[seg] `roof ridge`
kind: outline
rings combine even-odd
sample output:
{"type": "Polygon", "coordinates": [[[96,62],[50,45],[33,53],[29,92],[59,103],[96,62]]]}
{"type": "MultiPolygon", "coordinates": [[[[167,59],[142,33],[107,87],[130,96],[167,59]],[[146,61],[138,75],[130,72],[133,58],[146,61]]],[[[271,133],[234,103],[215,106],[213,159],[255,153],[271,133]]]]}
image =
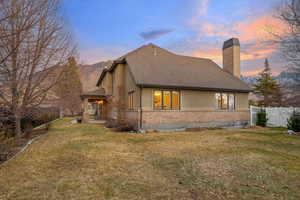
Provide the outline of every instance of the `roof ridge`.
{"type": "Polygon", "coordinates": [[[130,51],[124,55],[114,60],[115,61],[116,60],[120,60],[127,57],[128,56],[134,53],[147,46],[148,45],[143,45],[139,47],[131,51],[130,51]]]}
{"type": "Polygon", "coordinates": [[[197,57],[193,56],[183,55],[176,54],[174,55],[183,57],[196,59],[209,60],[214,62],[212,59],[208,58],[197,57]]]}
{"type": "MultiPolygon", "coordinates": [[[[114,60],[120,60],[127,57],[127,56],[131,55],[136,52],[137,52],[142,49],[146,47],[154,47],[169,53],[173,55],[178,55],[170,51],[168,51],[168,50],[161,47],[152,43],[148,43],[148,44],[143,45],[136,49],[131,51],[128,53],[122,56],[117,59],[114,60]]],[[[178,56],[180,56],[179,54],[178,56]]]]}

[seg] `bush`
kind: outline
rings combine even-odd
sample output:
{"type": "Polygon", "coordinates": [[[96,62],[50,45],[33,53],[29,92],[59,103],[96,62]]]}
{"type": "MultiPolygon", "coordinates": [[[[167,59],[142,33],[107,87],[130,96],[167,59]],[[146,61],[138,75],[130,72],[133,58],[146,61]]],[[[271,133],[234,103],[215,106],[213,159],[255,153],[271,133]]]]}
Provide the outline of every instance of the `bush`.
{"type": "Polygon", "coordinates": [[[294,112],[287,121],[287,126],[289,130],[293,130],[295,132],[300,132],[300,113],[294,112]]]}
{"type": "Polygon", "coordinates": [[[116,129],[117,131],[122,132],[126,132],[135,131],[135,126],[133,124],[129,123],[123,123],[119,125],[116,129]]]}
{"type": "Polygon", "coordinates": [[[134,131],[136,130],[135,121],[129,120],[117,120],[109,119],[111,120],[107,120],[105,126],[107,128],[112,128],[116,130],[114,131],[123,132],[127,132],[134,131]]]}
{"type": "MultiPolygon", "coordinates": [[[[58,109],[54,108],[37,108],[31,110],[27,112],[27,115],[22,118],[21,121],[21,130],[27,134],[30,134],[33,128],[57,119],[59,115],[58,109]]],[[[0,131],[4,132],[4,136],[8,138],[9,137],[14,137],[15,135],[15,120],[13,115],[8,109],[0,108],[0,131]]]]}
{"type": "Polygon", "coordinates": [[[106,128],[114,128],[118,127],[117,121],[112,119],[107,119],[105,125],[106,128]]]}
{"type": "Polygon", "coordinates": [[[266,127],[267,122],[268,120],[266,115],[266,111],[263,109],[261,109],[257,114],[257,120],[256,125],[259,126],[266,127]]]}

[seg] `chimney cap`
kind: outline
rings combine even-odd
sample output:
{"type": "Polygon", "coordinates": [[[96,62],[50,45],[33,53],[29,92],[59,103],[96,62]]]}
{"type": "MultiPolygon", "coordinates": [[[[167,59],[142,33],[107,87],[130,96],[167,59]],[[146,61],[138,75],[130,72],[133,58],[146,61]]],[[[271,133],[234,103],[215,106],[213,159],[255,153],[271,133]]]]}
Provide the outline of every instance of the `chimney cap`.
{"type": "Polygon", "coordinates": [[[229,48],[233,46],[240,46],[240,43],[238,38],[232,38],[224,42],[223,46],[223,50],[227,48],[229,48]]]}

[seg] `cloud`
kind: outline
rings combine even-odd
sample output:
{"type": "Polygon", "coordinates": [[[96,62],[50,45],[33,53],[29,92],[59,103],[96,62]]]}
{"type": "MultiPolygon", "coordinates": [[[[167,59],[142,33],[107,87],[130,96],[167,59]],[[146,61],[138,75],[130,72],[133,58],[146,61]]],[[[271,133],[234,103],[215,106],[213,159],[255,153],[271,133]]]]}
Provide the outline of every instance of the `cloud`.
{"type": "Polygon", "coordinates": [[[280,34],[284,34],[283,30],[285,30],[288,28],[278,19],[273,17],[269,14],[252,19],[249,19],[241,22],[233,23],[231,26],[222,24],[214,23],[205,23],[200,26],[199,31],[199,35],[203,36],[212,37],[235,37],[239,38],[242,42],[257,41],[267,41],[273,39],[272,33],[280,34]]]}
{"type": "MultiPolygon", "coordinates": [[[[241,61],[253,60],[258,59],[262,59],[266,58],[272,54],[276,52],[277,48],[273,44],[255,43],[248,43],[246,44],[242,44],[241,47],[241,61]]],[[[205,44],[207,45],[202,45],[191,54],[194,56],[199,57],[208,58],[213,60],[221,65],[223,57],[222,56],[222,47],[221,49],[222,44],[218,45],[221,46],[217,48],[215,44],[205,44]]]]}
{"type": "Polygon", "coordinates": [[[237,36],[239,37],[241,41],[246,41],[253,40],[264,41],[274,39],[271,33],[284,34],[283,30],[287,28],[285,24],[284,24],[278,19],[274,17],[272,17],[272,14],[268,14],[270,15],[266,15],[258,17],[257,18],[236,24],[233,28],[234,31],[237,32],[237,36]]]}
{"type": "Polygon", "coordinates": [[[229,27],[229,28],[222,24],[215,25],[213,24],[206,23],[202,25],[201,26],[199,31],[199,35],[203,36],[214,37],[232,37],[235,33],[233,29],[229,27]]]}
{"type": "Polygon", "coordinates": [[[198,2],[198,6],[199,4],[198,9],[198,13],[197,11],[198,16],[202,16],[206,15],[208,10],[209,4],[209,0],[197,0],[198,2]]]}
{"type": "Polygon", "coordinates": [[[193,17],[187,22],[190,24],[199,24],[201,20],[200,19],[205,16],[207,15],[209,7],[210,0],[194,0],[195,2],[195,13],[193,17]]]}
{"type": "Polygon", "coordinates": [[[141,32],[140,35],[143,39],[148,40],[157,39],[174,31],[171,29],[156,29],[158,30],[153,30],[145,32],[141,32]]]}
{"type": "Polygon", "coordinates": [[[259,43],[260,42],[255,42],[251,43],[248,43],[242,44],[241,53],[241,60],[248,60],[265,58],[269,56],[277,51],[277,47],[275,44],[263,42],[259,43]]]}
{"type": "Polygon", "coordinates": [[[205,47],[203,46],[199,49],[192,53],[192,56],[204,58],[208,58],[211,59],[220,64],[222,63],[222,52],[221,48],[217,48],[213,45],[206,45],[205,47]]]}
{"type": "Polygon", "coordinates": [[[264,58],[270,58],[277,61],[274,64],[274,75],[283,69],[283,64],[278,52],[278,46],[273,43],[270,43],[270,40],[274,39],[272,33],[281,34],[285,34],[286,26],[279,19],[272,17],[272,13],[269,13],[262,16],[252,17],[245,20],[236,22],[231,24],[218,23],[214,22],[201,24],[198,28],[198,37],[201,41],[196,49],[195,47],[191,53],[193,56],[209,58],[213,60],[222,66],[222,45],[225,40],[232,37],[236,37],[240,39],[241,45],[241,55],[242,67],[246,74],[254,74],[261,70],[264,58]]]}

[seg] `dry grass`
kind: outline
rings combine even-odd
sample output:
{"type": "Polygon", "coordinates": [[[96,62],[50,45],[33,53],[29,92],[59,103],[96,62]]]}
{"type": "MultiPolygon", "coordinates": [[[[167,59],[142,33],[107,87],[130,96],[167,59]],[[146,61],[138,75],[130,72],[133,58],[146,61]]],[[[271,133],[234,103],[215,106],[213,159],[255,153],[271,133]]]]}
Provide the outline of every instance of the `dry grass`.
{"type": "Polygon", "coordinates": [[[200,132],[180,133],[160,133],[141,135],[126,133],[111,133],[97,124],[69,124],[70,118],[55,123],[50,132],[31,145],[27,151],[8,163],[0,167],[0,199],[115,199],[234,199],[300,199],[300,137],[284,135],[280,129],[209,130],[200,132]]]}

